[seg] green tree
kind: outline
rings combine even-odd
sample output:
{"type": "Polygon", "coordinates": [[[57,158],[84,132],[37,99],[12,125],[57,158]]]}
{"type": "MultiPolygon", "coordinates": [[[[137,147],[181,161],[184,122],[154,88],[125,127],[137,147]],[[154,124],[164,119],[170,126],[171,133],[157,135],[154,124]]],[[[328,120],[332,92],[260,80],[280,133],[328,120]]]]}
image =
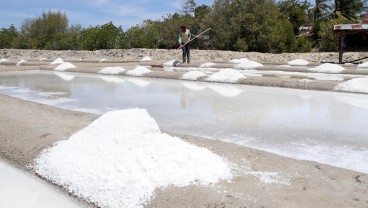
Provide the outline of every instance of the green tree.
{"type": "Polygon", "coordinates": [[[53,41],[59,41],[58,38],[60,38],[60,34],[67,32],[68,23],[68,19],[65,14],[66,13],[47,11],[49,12],[43,12],[41,16],[33,19],[27,19],[22,23],[21,32],[22,37],[21,40],[26,42],[20,45],[25,45],[29,48],[38,49],[46,49],[48,46],[53,45],[53,41]]]}
{"type": "Polygon", "coordinates": [[[80,48],[86,50],[110,49],[120,48],[124,43],[123,41],[124,35],[123,31],[121,27],[117,27],[111,22],[105,24],[100,26],[98,25],[94,27],[91,26],[87,28],[80,31],[79,40],[80,48]]]}
{"type": "Polygon", "coordinates": [[[0,48],[11,48],[13,44],[13,41],[18,37],[18,33],[14,25],[11,25],[8,29],[4,28],[0,31],[0,48]]]}
{"type": "Polygon", "coordinates": [[[127,30],[125,34],[129,48],[157,48],[158,46],[158,39],[159,35],[156,22],[150,20],[146,20],[142,25],[138,25],[131,28],[127,30]]]}
{"type": "Polygon", "coordinates": [[[294,33],[297,34],[299,30],[297,29],[301,26],[309,23],[309,21],[307,13],[309,6],[310,8],[310,3],[307,1],[302,2],[298,0],[286,0],[278,2],[278,6],[279,8],[281,13],[286,16],[287,19],[292,23],[293,27],[294,33]]]}
{"type": "Polygon", "coordinates": [[[355,21],[359,20],[359,14],[364,11],[367,11],[367,0],[334,0],[334,5],[332,13],[332,17],[335,18],[344,18],[351,21],[355,21]]]}
{"type": "Polygon", "coordinates": [[[181,3],[181,13],[185,14],[183,15],[193,14],[194,10],[195,12],[196,4],[194,0],[182,0],[181,3]]]}
{"type": "Polygon", "coordinates": [[[350,21],[345,18],[341,17],[340,18],[332,19],[325,22],[322,22],[320,26],[320,31],[318,35],[320,36],[319,47],[320,51],[328,51],[326,52],[334,51],[338,51],[338,37],[333,33],[333,29],[334,25],[339,24],[346,24],[351,23],[350,21]]]}

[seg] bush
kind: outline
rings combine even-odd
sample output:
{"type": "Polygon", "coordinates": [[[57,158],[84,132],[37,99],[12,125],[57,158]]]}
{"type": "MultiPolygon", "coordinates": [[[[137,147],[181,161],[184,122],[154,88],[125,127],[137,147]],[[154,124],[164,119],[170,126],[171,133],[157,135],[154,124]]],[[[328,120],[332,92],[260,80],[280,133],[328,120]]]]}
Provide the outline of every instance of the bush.
{"type": "Polygon", "coordinates": [[[348,19],[342,18],[341,17],[337,19],[332,19],[327,21],[320,24],[320,30],[318,34],[320,38],[319,43],[319,47],[320,51],[330,52],[334,52],[338,51],[338,37],[333,33],[333,29],[334,25],[339,24],[347,24],[352,23],[347,20],[348,19]]]}

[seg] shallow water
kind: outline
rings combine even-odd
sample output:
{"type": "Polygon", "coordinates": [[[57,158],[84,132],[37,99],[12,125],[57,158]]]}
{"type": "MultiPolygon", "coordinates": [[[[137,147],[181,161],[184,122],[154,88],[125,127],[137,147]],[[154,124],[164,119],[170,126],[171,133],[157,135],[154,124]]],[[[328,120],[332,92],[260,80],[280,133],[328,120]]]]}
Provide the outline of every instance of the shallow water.
{"type": "Polygon", "coordinates": [[[30,208],[28,207],[47,208],[62,208],[66,207],[70,208],[85,207],[80,203],[63,193],[59,190],[44,181],[18,169],[11,166],[4,161],[0,160],[0,206],[3,207],[30,208]]]}
{"type": "Polygon", "coordinates": [[[368,95],[313,91],[279,88],[247,86],[171,80],[149,79],[99,75],[58,72],[40,72],[14,72],[2,73],[0,77],[0,93],[64,108],[100,114],[110,110],[132,108],[145,108],[158,123],[161,129],[211,138],[255,148],[293,158],[315,161],[362,172],[368,173],[368,164],[366,160],[368,156],[368,95]]]}

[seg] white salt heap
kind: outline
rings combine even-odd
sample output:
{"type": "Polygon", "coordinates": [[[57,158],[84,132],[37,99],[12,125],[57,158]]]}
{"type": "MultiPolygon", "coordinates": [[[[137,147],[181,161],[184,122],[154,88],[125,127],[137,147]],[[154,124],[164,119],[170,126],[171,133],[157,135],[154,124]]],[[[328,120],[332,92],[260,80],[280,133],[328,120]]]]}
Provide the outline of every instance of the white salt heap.
{"type": "Polygon", "coordinates": [[[106,68],[102,68],[98,73],[103,74],[118,74],[123,72],[126,70],[122,67],[104,67],[106,68]]]}
{"type": "Polygon", "coordinates": [[[368,93],[368,78],[356,78],[349,80],[349,81],[338,84],[335,88],[335,90],[337,90],[349,92],[355,92],[364,93],[368,93]]]}
{"type": "Polygon", "coordinates": [[[6,59],[2,58],[0,61],[0,63],[8,61],[6,59]]]}
{"type": "Polygon", "coordinates": [[[28,62],[24,60],[20,60],[20,61],[16,63],[16,66],[19,66],[23,63],[28,62]]]}
{"type": "Polygon", "coordinates": [[[168,62],[164,63],[164,67],[175,67],[179,65],[181,63],[179,61],[174,59],[175,60],[172,60],[168,62]]]}
{"type": "Polygon", "coordinates": [[[147,56],[144,57],[140,60],[143,61],[152,61],[152,58],[151,58],[147,56]]]}
{"type": "Polygon", "coordinates": [[[253,61],[245,61],[241,62],[238,64],[234,66],[234,68],[244,70],[255,69],[255,68],[263,66],[263,65],[257,62],[253,61]]]}
{"type": "Polygon", "coordinates": [[[209,81],[219,82],[223,82],[234,83],[241,79],[247,78],[238,71],[233,69],[223,69],[216,73],[215,73],[206,79],[209,81]]]}
{"type": "Polygon", "coordinates": [[[195,146],[177,138],[161,133],[157,124],[154,119],[150,117],[146,110],[138,109],[123,110],[107,112],[88,126],[74,135],[68,140],[60,141],[53,147],[41,153],[35,161],[35,171],[43,177],[65,188],[75,195],[95,204],[99,207],[143,207],[144,203],[151,199],[155,190],[169,186],[183,187],[192,184],[197,184],[207,185],[232,178],[231,166],[222,158],[207,149],[195,146]]]}
{"type": "Polygon", "coordinates": [[[233,59],[228,62],[232,63],[237,64],[244,62],[246,62],[250,61],[246,58],[241,58],[239,59],[233,59]]]}
{"type": "Polygon", "coordinates": [[[360,70],[367,70],[368,66],[368,62],[363,62],[365,63],[358,64],[357,69],[360,70]]]}
{"type": "Polygon", "coordinates": [[[216,64],[214,63],[208,62],[210,63],[205,63],[200,65],[200,68],[209,68],[214,66],[216,64]]]}
{"type": "Polygon", "coordinates": [[[142,66],[138,66],[132,70],[128,71],[127,74],[133,76],[143,76],[143,75],[151,72],[151,70],[145,67],[142,66]]]}
{"type": "Polygon", "coordinates": [[[100,63],[103,62],[107,61],[107,59],[103,58],[99,61],[100,63]]]}
{"type": "Polygon", "coordinates": [[[198,71],[190,71],[182,75],[181,79],[188,80],[197,80],[198,78],[206,76],[206,74],[202,72],[198,71]]]}
{"type": "Polygon", "coordinates": [[[53,65],[60,64],[64,63],[64,62],[61,58],[57,58],[49,65],[53,65]]]}
{"type": "Polygon", "coordinates": [[[309,62],[305,60],[301,59],[294,59],[296,60],[289,61],[288,64],[290,66],[305,66],[309,64],[309,62]]]}
{"type": "Polygon", "coordinates": [[[339,65],[335,64],[327,63],[323,63],[325,64],[322,64],[314,68],[308,69],[309,71],[325,73],[339,73],[345,70],[345,68],[339,65]]]}
{"type": "Polygon", "coordinates": [[[67,69],[74,68],[76,68],[76,66],[69,62],[63,62],[63,63],[56,67],[55,70],[58,71],[63,71],[67,69]]]}

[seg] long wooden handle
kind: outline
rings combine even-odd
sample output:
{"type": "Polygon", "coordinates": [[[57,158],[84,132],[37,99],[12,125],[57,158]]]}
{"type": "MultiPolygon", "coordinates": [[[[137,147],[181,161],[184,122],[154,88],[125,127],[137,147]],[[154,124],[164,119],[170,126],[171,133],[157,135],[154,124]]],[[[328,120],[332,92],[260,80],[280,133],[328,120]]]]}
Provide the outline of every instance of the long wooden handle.
{"type": "Polygon", "coordinates": [[[185,46],[186,45],[198,37],[211,29],[212,28],[209,28],[199,34],[197,35],[186,43],[182,45],[178,48],[178,50],[185,46]]]}

